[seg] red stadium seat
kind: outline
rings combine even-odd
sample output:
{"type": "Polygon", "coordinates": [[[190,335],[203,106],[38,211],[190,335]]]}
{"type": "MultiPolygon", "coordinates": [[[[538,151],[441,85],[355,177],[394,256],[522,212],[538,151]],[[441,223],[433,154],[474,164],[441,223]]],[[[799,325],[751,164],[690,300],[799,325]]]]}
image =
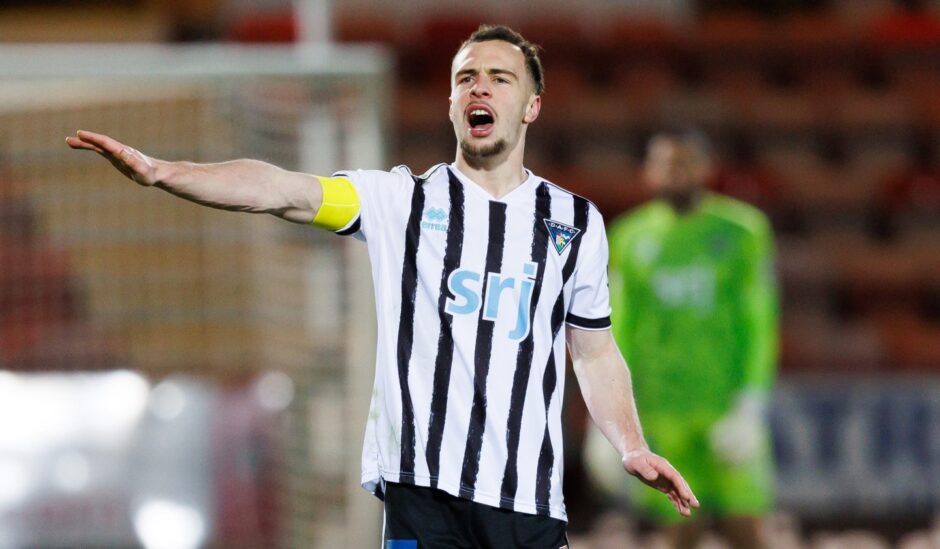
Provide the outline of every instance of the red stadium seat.
{"type": "Polygon", "coordinates": [[[940,46],[940,18],[930,9],[908,10],[900,8],[889,12],[873,21],[868,32],[868,38],[873,46],[877,48],[891,50],[931,47],[940,46]]]}
{"type": "Polygon", "coordinates": [[[697,35],[700,45],[704,47],[734,47],[761,46],[766,44],[770,37],[770,28],[766,21],[757,15],[746,11],[726,11],[705,16],[698,24],[697,35]]]}
{"type": "Polygon", "coordinates": [[[546,71],[546,87],[543,99],[543,108],[536,123],[539,132],[546,131],[556,131],[569,132],[582,125],[582,121],[571,114],[567,109],[585,101],[585,96],[590,93],[590,85],[586,80],[581,72],[571,65],[562,65],[554,68],[551,72],[546,71]]]}
{"type": "Polygon", "coordinates": [[[587,41],[580,20],[576,17],[569,17],[539,14],[533,14],[520,21],[517,30],[528,40],[542,47],[544,59],[578,58],[589,50],[585,46],[587,41]]]}
{"type": "Polygon", "coordinates": [[[773,172],[756,163],[737,162],[729,161],[717,165],[709,184],[710,188],[716,192],[738,199],[751,204],[769,214],[773,218],[776,210],[780,207],[783,195],[780,181],[773,172]]]}
{"type": "Polygon", "coordinates": [[[681,84],[677,74],[672,66],[667,62],[653,58],[651,59],[617,66],[613,69],[611,91],[615,96],[620,97],[623,103],[641,112],[652,113],[663,97],[679,92],[681,84]]]}
{"type": "Polygon", "coordinates": [[[871,243],[864,239],[847,240],[842,238],[822,244],[836,260],[842,281],[846,311],[856,315],[869,315],[888,310],[917,314],[922,296],[921,276],[918,258],[895,246],[871,243]]]}
{"type": "Polygon", "coordinates": [[[570,168],[562,169],[555,173],[557,183],[590,200],[596,204],[606,219],[610,220],[622,213],[639,205],[651,197],[649,190],[643,185],[638,168],[631,163],[625,155],[619,157],[608,155],[606,160],[599,162],[600,156],[589,154],[581,154],[579,163],[570,168]]]}
{"type": "Polygon", "coordinates": [[[643,102],[628,99],[612,90],[601,88],[584,88],[574,100],[563,106],[553,101],[555,97],[550,94],[545,97],[547,112],[556,109],[563,110],[567,120],[580,128],[580,132],[596,138],[614,139],[627,135],[631,128],[647,123],[652,112],[643,102]]]}
{"type": "Polygon", "coordinates": [[[255,43],[291,43],[296,41],[299,36],[298,22],[292,10],[269,13],[251,12],[243,14],[231,23],[227,32],[227,38],[236,42],[255,43]]]}
{"type": "Polygon", "coordinates": [[[898,172],[890,173],[881,180],[875,194],[877,213],[881,218],[883,233],[887,236],[933,226],[934,229],[940,229],[940,168],[929,166],[906,168],[898,172]]]}
{"type": "Polygon", "coordinates": [[[736,56],[758,56],[765,51],[771,36],[769,24],[763,18],[751,13],[742,11],[713,14],[706,16],[697,24],[695,42],[698,47],[704,50],[706,54],[732,54],[736,56]]]}
{"type": "Polygon", "coordinates": [[[598,35],[595,39],[600,43],[626,50],[627,55],[649,54],[660,55],[664,53],[674,53],[680,44],[679,32],[673,25],[666,21],[654,18],[618,17],[610,25],[607,33],[598,35]]]}
{"type": "Polygon", "coordinates": [[[676,63],[680,55],[682,43],[677,30],[669,22],[652,18],[620,17],[610,22],[606,29],[599,29],[586,39],[597,58],[592,63],[615,77],[625,71],[635,71],[641,77],[653,67],[657,67],[650,76],[656,77],[656,73],[669,72],[674,74],[676,63]]]}
{"type": "Polygon", "coordinates": [[[710,134],[716,134],[731,120],[737,119],[739,115],[735,104],[727,98],[708,89],[693,90],[689,89],[682,89],[675,93],[663,96],[660,101],[656,112],[659,123],[669,126],[694,126],[710,134]]]}
{"type": "Polygon", "coordinates": [[[855,88],[842,95],[833,97],[830,92],[831,102],[827,111],[832,114],[831,120],[836,129],[848,134],[897,132],[903,133],[914,124],[914,118],[910,102],[899,92],[891,91],[872,91],[855,88]]]}
{"type": "Polygon", "coordinates": [[[777,237],[777,268],[780,278],[782,293],[788,306],[798,310],[826,303],[839,280],[835,258],[822,249],[811,240],[806,238],[781,236],[777,237]]]}
{"type": "Polygon", "coordinates": [[[845,372],[855,374],[875,371],[883,367],[885,359],[885,348],[878,330],[868,322],[845,322],[817,312],[804,310],[785,312],[781,326],[781,372],[786,375],[801,372],[845,372]]]}
{"type": "Polygon", "coordinates": [[[449,71],[453,57],[462,42],[478,28],[481,24],[492,20],[481,15],[467,14],[450,14],[444,15],[430,14],[414,25],[414,31],[406,44],[406,48],[401,54],[399,71],[440,89],[450,87],[449,71]]]}
{"type": "Polygon", "coordinates": [[[336,41],[353,43],[360,42],[376,42],[395,45],[399,42],[398,28],[395,21],[386,17],[369,15],[358,12],[341,12],[336,14],[334,32],[336,41]]]}
{"type": "Polygon", "coordinates": [[[15,323],[9,322],[0,323],[0,361],[6,369],[27,372],[50,371],[78,371],[105,370],[128,366],[121,362],[114,336],[87,321],[62,323],[50,322],[20,321],[15,323]]]}
{"type": "Polygon", "coordinates": [[[25,246],[7,238],[0,237],[0,263],[3,267],[0,271],[0,321],[9,322],[13,316],[21,320],[48,321],[65,321],[77,318],[79,314],[75,290],[71,280],[72,274],[66,256],[62,253],[49,248],[32,245],[25,246]]]}
{"type": "Polygon", "coordinates": [[[420,24],[420,43],[426,48],[429,55],[442,55],[449,59],[453,56],[460,44],[482,24],[494,20],[481,14],[467,14],[433,14],[426,16],[420,24]]]}
{"type": "Polygon", "coordinates": [[[835,57],[842,57],[851,53],[856,44],[856,34],[843,18],[834,13],[823,11],[808,12],[791,14],[785,18],[782,24],[774,29],[775,48],[781,53],[791,56],[812,55],[814,62],[819,62],[820,58],[824,58],[828,61],[833,61],[835,57]]]}
{"type": "Polygon", "coordinates": [[[940,372],[940,325],[922,320],[915,314],[904,311],[887,310],[877,315],[876,321],[881,337],[885,344],[889,362],[894,370],[910,370],[940,372]]]}
{"type": "Polygon", "coordinates": [[[8,239],[17,244],[25,246],[33,239],[35,219],[32,209],[24,197],[18,195],[11,190],[7,190],[4,186],[4,182],[0,179],[0,239],[8,239]]]}

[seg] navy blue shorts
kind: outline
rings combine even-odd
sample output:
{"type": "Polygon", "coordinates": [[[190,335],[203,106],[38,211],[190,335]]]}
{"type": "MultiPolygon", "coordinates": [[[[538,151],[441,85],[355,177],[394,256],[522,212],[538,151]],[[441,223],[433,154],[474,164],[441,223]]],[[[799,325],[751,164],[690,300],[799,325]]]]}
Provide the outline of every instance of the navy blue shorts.
{"type": "Polygon", "coordinates": [[[440,490],[396,483],[386,483],[384,496],[385,504],[385,524],[383,549],[491,548],[496,549],[567,549],[566,522],[555,518],[527,514],[500,509],[453,496],[440,490]]]}

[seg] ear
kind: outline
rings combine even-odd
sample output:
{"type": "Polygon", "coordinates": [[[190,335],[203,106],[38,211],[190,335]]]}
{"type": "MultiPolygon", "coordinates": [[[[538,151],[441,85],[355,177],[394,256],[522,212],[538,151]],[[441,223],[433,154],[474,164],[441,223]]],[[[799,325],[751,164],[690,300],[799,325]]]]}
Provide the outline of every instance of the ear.
{"type": "Polygon", "coordinates": [[[529,124],[535,121],[539,115],[541,104],[541,96],[536,95],[531,98],[526,110],[523,120],[524,123],[529,124]]]}

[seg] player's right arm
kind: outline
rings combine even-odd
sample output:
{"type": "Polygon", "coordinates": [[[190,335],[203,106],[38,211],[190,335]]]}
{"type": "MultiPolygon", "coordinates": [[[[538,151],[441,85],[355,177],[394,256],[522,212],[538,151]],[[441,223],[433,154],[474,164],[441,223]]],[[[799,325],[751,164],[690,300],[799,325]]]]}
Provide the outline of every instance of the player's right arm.
{"type": "MultiPolygon", "coordinates": [[[[296,223],[312,223],[329,228],[317,219],[324,201],[324,184],[329,185],[328,191],[341,194],[345,202],[356,202],[355,191],[350,187],[339,186],[335,179],[288,171],[261,161],[244,159],[208,164],[166,161],[150,157],[108,136],[88,131],[79,131],[65,140],[72,149],[95,151],[105,158],[120,172],[140,185],[157,187],[177,196],[202,205],[224,210],[271,214],[296,223]]],[[[340,222],[348,210],[354,216],[359,204],[339,204],[347,208],[339,215],[333,215],[333,224],[340,222]]],[[[324,209],[322,217],[337,213],[324,209]]]]}

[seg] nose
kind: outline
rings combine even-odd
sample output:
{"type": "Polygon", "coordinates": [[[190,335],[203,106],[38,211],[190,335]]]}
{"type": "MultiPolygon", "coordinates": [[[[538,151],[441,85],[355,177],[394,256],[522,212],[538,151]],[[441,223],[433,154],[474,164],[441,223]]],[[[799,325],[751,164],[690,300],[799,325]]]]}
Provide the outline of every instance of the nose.
{"type": "Polygon", "coordinates": [[[475,96],[481,96],[486,97],[491,94],[489,79],[482,75],[475,78],[473,86],[471,88],[470,93],[475,96]]]}

